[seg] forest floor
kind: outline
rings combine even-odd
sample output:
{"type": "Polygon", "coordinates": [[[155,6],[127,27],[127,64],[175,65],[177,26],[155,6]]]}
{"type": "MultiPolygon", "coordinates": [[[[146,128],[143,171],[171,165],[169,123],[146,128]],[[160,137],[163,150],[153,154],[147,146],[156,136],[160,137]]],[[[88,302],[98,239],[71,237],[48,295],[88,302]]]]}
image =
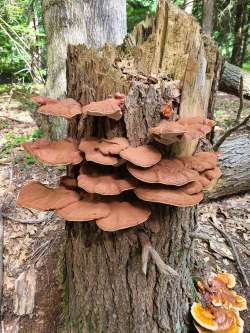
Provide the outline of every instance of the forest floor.
{"type": "MultiPolygon", "coordinates": [[[[9,333],[25,332],[46,333],[56,333],[55,327],[62,325],[64,313],[62,298],[65,296],[62,291],[64,282],[63,277],[63,251],[65,239],[65,224],[51,213],[38,213],[32,210],[16,208],[15,202],[17,195],[22,185],[31,180],[36,180],[48,185],[56,185],[60,176],[64,175],[65,171],[63,167],[50,167],[39,164],[24,152],[20,145],[24,141],[41,137],[42,133],[37,129],[32,117],[33,104],[29,102],[29,97],[36,92],[33,87],[15,86],[11,88],[5,87],[0,89],[0,211],[3,215],[4,233],[4,263],[3,318],[4,332],[9,333]]],[[[239,271],[239,264],[235,261],[233,249],[209,221],[212,217],[213,224],[219,227],[223,226],[226,234],[230,237],[236,248],[248,281],[250,281],[250,192],[207,203],[201,204],[199,208],[198,230],[199,238],[195,240],[195,249],[197,260],[197,273],[212,267],[215,272],[223,270],[234,273],[237,277],[237,290],[240,294],[246,296],[250,305],[250,288],[246,286],[243,278],[239,271]]],[[[233,121],[238,110],[239,100],[231,95],[219,93],[217,98],[215,115],[218,123],[215,133],[222,133],[233,121]]],[[[243,315],[246,327],[245,332],[250,332],[250,312],[245,311],[243,315]]],[[[242,116],[249,112],[250,106],[249,101],[244,108],[242,116]]]]}

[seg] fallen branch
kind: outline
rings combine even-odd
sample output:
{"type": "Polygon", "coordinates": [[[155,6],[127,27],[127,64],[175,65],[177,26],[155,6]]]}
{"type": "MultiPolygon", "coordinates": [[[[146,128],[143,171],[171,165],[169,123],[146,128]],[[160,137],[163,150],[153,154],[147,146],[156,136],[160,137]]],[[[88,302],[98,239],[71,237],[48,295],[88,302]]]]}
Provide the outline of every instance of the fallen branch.
{"type": "Polygon", "coordinates": [[[21,123],[29,125],[34,125],[34,123],[30,122],[28,122],[14,118],[7,116],[0,115],[0,118],[7,120],[13,121],[19,123],[21,123]]]}
{"type": "Polygon", "coordinates": [[[212,215],[208,220],[211,225],[222,235],[228,244],[231,248],[233,253],[233,255],[236,261],[238,269],[244,280],[246,285],[249,287],[249,282],[244,270],[241,263],[237,250],[230,236],[227,234],[222,225],[220,227],[216,226],[213,220],[213,219],[212,215]]]}
{"type": "Polygon", "coordinates": [[[158,269],[160,273],[167,275],[167,274],[171,276],[172,277],[177,277],[178,273],[172,268],[163,261],[158,253],[153,247],[148,237],[145,233],[141,232],[140,231],[138,235],[142,248],[142,270],[145,275],[147,274],[147,267],[149,259],[150,255],[151,256],[158,269]]]}
{"type": "Polygon", "coordinates": [[[234,132],[247,123],[250,118],[250,115],[248,115],[248,116],[244,118],[245,119],[236,125],[227,130],[219,139],[213,146],[214,151],[217,151],[218,149],[221,145],[226,139],[228,137],[234,132]]]}

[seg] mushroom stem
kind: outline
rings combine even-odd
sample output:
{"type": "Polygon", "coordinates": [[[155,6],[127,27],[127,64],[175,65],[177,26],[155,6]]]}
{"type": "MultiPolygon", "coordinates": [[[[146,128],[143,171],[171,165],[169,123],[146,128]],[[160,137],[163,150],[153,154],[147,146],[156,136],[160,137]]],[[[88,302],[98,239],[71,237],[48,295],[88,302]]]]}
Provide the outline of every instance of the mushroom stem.
{"type": "Polygon", "coordinates": [[[178,276],[178,273],[172,268],[163,261],[158,253],[154,248],[151,243],[148,237],[145,233],[139,231],[138,235],[142,248],[142,270],[145,275],[147,274],[147,267],[149,259],[149,256],[151,256],[158,269],[160,273],[167,275],[167,274],[171,276],[172,277],[178,276]]]}

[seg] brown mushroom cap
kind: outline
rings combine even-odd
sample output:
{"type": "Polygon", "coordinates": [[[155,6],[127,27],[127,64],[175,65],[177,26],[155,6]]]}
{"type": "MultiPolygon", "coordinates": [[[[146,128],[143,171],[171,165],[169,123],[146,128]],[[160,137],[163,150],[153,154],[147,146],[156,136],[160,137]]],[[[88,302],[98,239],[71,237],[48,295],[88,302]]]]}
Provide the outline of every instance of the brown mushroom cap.
{"type": "Polygon", "coordinates": [[[152,135],[155,140],[161,143],[166,145],[178,142],[182,139],[183,135],[187,132],[187,129],[182,125],[177,122],[179,121],[170,121],[163,119],[165,120],[160,121],[159,125],[155,127],[149,129],[149,133],[152,135]]]}
{"type": "Polygon", "coordinates": [[[112,155],[117,155],[123,150],[129,147],[129,143],[127,139],[122,137],[114,137],[116,138],[108,139],[101,139],[98,148],[102,153],[102,154],[107,155],[111,154],[112,155]]]}
{"type": "Polygon", "coordinates": [[[137,166],[147,168],[152,166],[159,162],[161,159],[161,154],[157,149],[150,145],[146,145],[142,146],[134,147],[129,147],[125,149],[120,152],[120,156],[124,159],[128,161],[137,166]]]}
{"type": "Polygon", "coordinates": [[[222,173],[219,167],[216,167],[210,170],[207,170],[203,172],[202,171],[202,175],[204,175],[208,180],[219,179],[217,178],[221,177],[222,173]]]}
{"type": "Polygon", "coordinates": [[[218,154],[214,152],[201,152],[197,153],[192,156],[183,157],[179,157],[179,159],[183,162],[186,167],[195,170],[199,172],[202,172],[206,170],[214,169],[218,164],[218,154]]]}
{"type": "Polygon", "coordinates": [[[132,227],[145,222],[149,217],[151,213],[150,209],[146,206],[140,203],[123,202],[117,201],[113,201],[108,204],[111,210],[109,215],[103,218],[97,219],[96,222],[99,228],[105,231],[115,231],[132,227]]]}
{"type": "Polygon", "coordinates": [[[179,142],[184,138],[188,140],[198,139],[203,137],[207,135],[211,130],[212,126],[214,126],[214,121],[200,117],[192,117],[188,118],[182,118],[176,121],[172,121],[162,120],[159,125],[155,127],[150,129],[150,132],[156,141],[158,141],[164,144],[169,144],[179,142]]]}
{"type": "Polygon", "coordinates": [[[184,186],[182,186],[182,191],[183,191],[187,194],[191,195],[195,194],[200,193],[203,189],[204,188],[201,182],[199,181],[194,181],[189,183],[184,186]]]}
{"type": "Polygon", "coordinates": [[[89,193],[96,193],[102,195],[118,195],[124,191],[130,190],[136,188],[136,183],[134,179],[130,178],[121,179],[115,173],[109,174],[102,173],[97,170],[93,170],[92,172],[86,168],[81,168],[81,174],[78,178],[78,186],[82,188],[89,193]]]}
{"type": "Polygon", "coordinates": [[[38,108],[37,112],[42,114],[55,116],[59,116],[63,117],[67,119],[73,118],[73,117],[82,113],[81,105],[76,101],[75,100],[70,98],[67,98],[63,100],[57,100],[57,102],[50,102],[45,104],[38,108]]]}
{"type": "Polygon", "coordinates": [[[110,212],[110,208],[108,204],[95,200],[88,199],[84,199],[84,200],[79,201],[67,206],[64,208],[57,210],[57,214],[62,218],[68,221],[73,221],[77,222],[86,221],[91,221],[100,218],[106,217],[110,212]]]}
{"type": "Polygon", "coordinates": [[[82,139],[79,146],[80,151],[82,151],[85,153],[85,157],[87,161],[91,161],[99,164],[108,165],[116,165],[119,161],[118,157],[109,155],[105,155],[99,150],[99,146],[103,140],[92,137],[93,138],[86,139],[82,139]]]}
{"type": "Polygon", "coordinates": [[[25,150],[30,154],[41,162],[51,165],[63,165],[74,164],[72,165],[79,164],[83,160],[81,156],[80,152],[77,147],[76,143],[73,142],[73,140],[68,139],[56,141],[50,141],[42,139],[39,139],[33,142],[27,142],[22,145],[25,150]]]}
{"type": "Polygon", "coordinates": [[[183,188],[181,187],[174,188],[155,185],[142,185],[134,189],[136,196],[142,200],[152,202],[156,202],[168,205],[183,207],[193,206],[199,203],[203,199],[204,195],[202,192],[190,195],[190,194],[185,193],[185,185],[183,188]]]}
{"type": "Polygon", "coordinates": [[[177,159],[163,159],[150,168],[144,169],[136,167],[130,164],[127,167],[129,172],[136,178],[144,182],[151,183],[160,183],[166,185],[170,185],[181,186],[186,184],[190,182],[198,180],[200,176],[198,172],[187,167],[183,164],[181,160],[177,159]]]}
{"type": "Polygon", "coordinates": [[[63,208],[64,207],[75,202],[79,201],[80,199],[79,195],[75,192],[65,188],[66,187],[59,187],[55,189],[49,188],[45,186],[38,182],[32,182],[24,186],[23,186],[18,196],[17,202],[17,206],[19,207],[36,209],[42,211],[57,209],[63,208]]]}
{"type": "Polygon", "coordinates": [[[117,121],[121,119],[122,117],[121,105],[123,104],[124,100],[123,94],[118,96],[115,98],[108,98],[108,99],[96,102],[91,102],[91,103],[87,105],[82,107],[82,112],[87,115],[92,116],[98,116],[102,117],[105,116],[109,118],[113,119],[117,121]]]}

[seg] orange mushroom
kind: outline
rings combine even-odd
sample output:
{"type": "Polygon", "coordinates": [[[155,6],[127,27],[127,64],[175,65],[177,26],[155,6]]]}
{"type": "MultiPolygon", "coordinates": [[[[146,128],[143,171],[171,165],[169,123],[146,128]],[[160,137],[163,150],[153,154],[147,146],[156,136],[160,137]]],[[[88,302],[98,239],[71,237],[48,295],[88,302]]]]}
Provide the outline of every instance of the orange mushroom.
{"type": "Polygon", "coordinates": [[[207,170],[214,169],[218,164],[218,154],[214,152],[200,152],[198,153],[197,153],[192,156],[179,157],[179,159],[183,162],[186,167],[195,170],[199,172],[202,172],[207,170]]]}
{"type": "Polygon", "coordinates": [[[212,307],[208,308],[203,308],[201,304],[194,303],[191,309],[191,313],[195,321],[195,326],[198,332],[205,333],[209,332],[222,333],[243,333],[243,327],[244,323],[239,316],[237,312],[231,310],[227,310],[223,308],[216,308],[212,307]]]}
{"type": "Polygon", "coordinates": [[[161,143],[165,144],[169,144],[179,142],[184,139],[188,140],[192,140],[201,138],[206,136],[211,130],[215,123],[211,120],[200,117],[192,117],[188,118],[182,118],[176,121],[172,121],[162,120],[159,125],[150,129],[150,132],[155,140],[161,143]]]}
{"type": "Polygon", "coordinates": [[[102,142],[102,140],[94,137],[87,139],[82,139],[79,146],[80,151],[84,152],[85,153],[85,157],[87,161],[91,161],[99,164],[108,165],[114,165],[118,164],[119,160],[119,158],[113,155],[109,154],[105,154],[105,155],[100,151],[99,147],[102,142]]]}
{"type": "Polygon", "coordinates": [[[149,217],[151,213],[150,209],[146,206],[140,203],[135,202],[131,203],[132,202],[116,201],[109,202],[110,212],[106,217],[95,220],[99,228],[105,231],[109,231],[110,232],[129,228],[145,222],[149,217]]]}
{"type": "Polygon", "coordinates": [[[124,159],[130,162],[135,165],[139,166],[140,167],[147,168],[152,166],[159,162],[161,159],[161,154],[157,149],[150,145],[142,145],[144,146],[133,147],[129,147],[125,149],[120,152],[120,156],[124,159]]]}
{"type": "Polygon", "coordinates": [[[97,200],[93,200],[89,198],[86,198],[82,200],[74,203],[56,211],[58,216],[59,216],[67,221],[81,222],[86,221],[91,221],[99,218],[103,218],[107,216],[110,212],[110,208],[108,204],[97,200]]]}
{"type": "Polygon", "coordinates": [[[105,116],[109,118],[113,119],[117,121],[121,119],[123,114],[122,113],[121,107],[124,102],[125,96],[120,94],[116,94],[115,98],[110,98],[96,102],[92,102],[89,104],[82,107],[82,111],[84,115],[85,114],[89,116],[97,116],[101,117],[105,116]]]}
{"type": "Polygon", "coordinates": [[[161,203],[168,205],[183,207],[187,207],[196,205],[203,199],[204,195],[202,192],[190,195],[185,192],[185,186],[181,187],[174,188],[155,185],[139,185],[134,191],[137,197],[145,201],[161,203]]]}
{"type": "Polygon", "coordinates": [[[129,172],[136,178],[144,182],[149,183],[158,183],[166,185],[182,186],[190,182],[199,180],[200,177],[198,172],[189,168],[185,166],[181,160],[177,159],[163,159],[153,166],[149,168],[141,168],[134,166],[130,164],[127,167],[129,172]]]}
{"type": "Polygon", "coordinates": [[[53,98],[51,98],[44,96],[34,96],[30,99],[34,102],[41,105],[51,104],[58,103],[58,100],[53,98]]]}
{"type": "Polygon", "coordinates": [[[134,179],[130,178],[123,178],[125,179],[120,178],[114,173],[110,174],[99,172],[98,169],[82,168],[80,176],[78,178],[78,186],[82,188],[89,193],[96,193],[102,195],[118,195],[124,191],[130,190],[136,188],[136,183],[134,179]]]}
{"type": "Polygon", "coordinates": [[[102,154],[107,155],[116,155],[120,153],[123,150],[129,147],[129,143],[127,139],[122,137],[115,137],[111,139],[101,139],[99,142],[98,149],[102,154]]]}
{"type": "Polygon", "coordinates": [[[47,99],[47,98],[43,99],[42,100],[40,96],[39,99],[37,97],[37,101],[39,101],[42,106],[37,109],[37,112],[40,113],[47,115],[58,116],[64,117],[64,118],[68,119],[72,118],[77,115],[82,114],[82,111],[81,106],[78,102],[71,98],[67,98],[62,100],[47,99]]]}
{"type": "Polygon", "coordinates": [[[34,181],[27,184],[23,186],[18,196],[17,201],[17,207],[29,208],[38,210],[42,211],[58,209],[65,207],[71,204],[80,200],[79,194],[66,188],[61,186],[55,189],[49,188],[42,184],[34,181]]]}
{"type": "Polygon", "coordinates": [[[51,165],[63,165],[74,164],[72,165],[79,164],[83,160],[79,151],[76,144],[71,139],[67,139],[58,141],[50,141],[42,139],[35,140],[37,141],[27,142],[22,144],[23,148],[30,154],[41,162],[51,165]]]}

